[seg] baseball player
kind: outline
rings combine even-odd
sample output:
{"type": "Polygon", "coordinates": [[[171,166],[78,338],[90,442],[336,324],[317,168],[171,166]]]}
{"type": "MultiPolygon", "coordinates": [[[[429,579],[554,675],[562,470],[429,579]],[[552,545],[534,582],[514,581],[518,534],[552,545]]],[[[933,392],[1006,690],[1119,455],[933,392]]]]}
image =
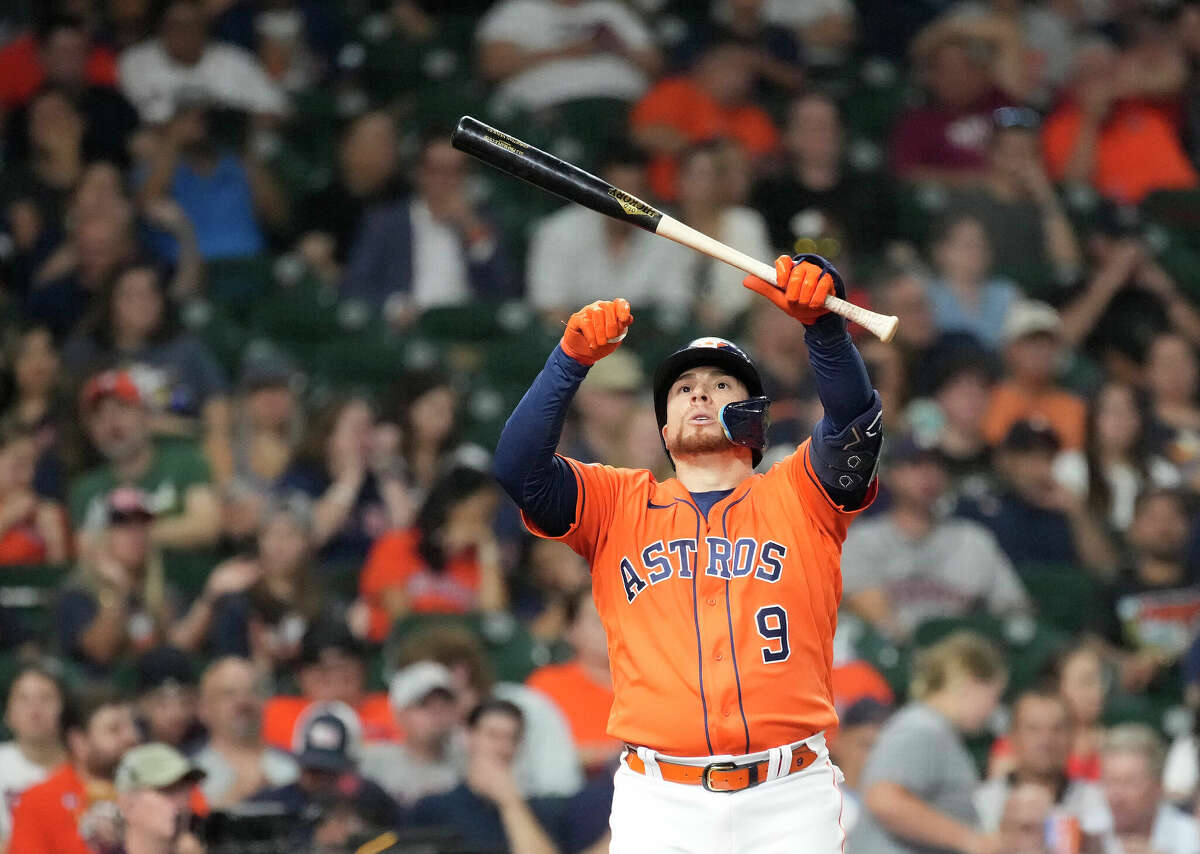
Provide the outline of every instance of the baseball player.
{"type": "Polygon", "coordinates": [[[663,443],[677,476],[660,483],[647,471],[581,463],[555,454],[568,404],[592,364],[616,350],[634,318],[626,300],[596,301],[571,316],[562,339],[505,426],[496,451],[495,472],[535,535],[562,540],[591,563],[594,599],[606,630],[615,695],[607,731],[627,745],[620,762],[610,822],[613,852],[731,852],[831,854],[842,851],[840,773],[828,758],[824,733],[838,722],[831,697],[832,645],[841,590],[839,556],[848,525],[874,498],[876,461],[881,441],[881,404],[842,319],[822,308],[827,294],[845,295],[839,272],[818,255],[778,258],[775,284],[750,276],[742,283],[802,323],[824,413],[811,438],[764,473],[753,473],[764,449],[768,404],[758,372],[747,354],[724,338],[700,338],[668,357],[655,373],[652,392],[663,443]]]}

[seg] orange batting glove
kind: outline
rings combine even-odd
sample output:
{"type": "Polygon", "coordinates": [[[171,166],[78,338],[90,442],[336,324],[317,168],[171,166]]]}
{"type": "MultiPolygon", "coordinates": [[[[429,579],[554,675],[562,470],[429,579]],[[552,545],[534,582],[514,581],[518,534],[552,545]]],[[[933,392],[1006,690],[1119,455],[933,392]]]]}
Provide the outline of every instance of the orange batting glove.
{"type": "Polygon", "coordinates": [[[794,318],[807,325],[814,323],[828,311],[824,306],[825,297],[832,295],[844,298],[845,290],[839,273],[829,262],[817,255],[799,255],[794,259],[786,255],[779,256],[775,263],[777,285],[754,276],[747,276],[743,281],[743,286],[765,297],[794,318]]]}
{"type": "Polygon", "coordinates": [[[560,345],[565,352],[579,363],[589,366],[616,350],[633,320],[630,305],[623,297],[612,300],[596,301],[582,308],[570,317],[560,345]]]}

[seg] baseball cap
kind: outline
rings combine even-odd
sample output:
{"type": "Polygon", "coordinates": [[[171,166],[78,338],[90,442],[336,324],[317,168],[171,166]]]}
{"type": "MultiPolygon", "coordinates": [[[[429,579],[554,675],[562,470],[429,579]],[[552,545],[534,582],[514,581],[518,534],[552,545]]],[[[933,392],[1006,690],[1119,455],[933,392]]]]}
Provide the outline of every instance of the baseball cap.
{"type": "Polygon", "coordinates": [[[889,718],[892,712],[892,708],[873,697],[863,697],[850,705],[840,716],[840,728],[845,729],[851,727],[873,724],[881,724],[889,718]]]}
{"type": "Polygon", "coordinates": [[[1057,311],[1050,305],[1042,301],[1022,299],[1015,302],[1010,308],[1003,326],[1002,337],[1005,344],[1030,335],[1042,333],[1057,336],[1061,329],[1061,320],[1057,311]]]}
{"type": "Polygon", "coordinates": [[[158,646],[147,651],[138,658],[135,664],[135,681],[137,694],[143,695],[161,688],[178,688],[195,686],[197,681],[194,667],[188,656],[180,650],[171,646],[158,646]]]}
{"type": "Polygon", "coordinates": [[[126,752],[118,766],[115,776],[115,786],[120,793],[148,789],[165,789],[182,782],[197,782],[205,778],[205,772],[193,764],[181,753],[170,745],[155,742],[138,746],[126,752]]]}
{"type": "Polygon", "coordinates": [[[156,515],[151,508],[146,493],[140,488],[133,486],[120,486],[109,492],[105,499],[106,518],[109,525],[140,521],[145,522],[152,521],[156,515]]]}
{"type": "Polygon", "coordinates": [[[128,404],[141,405],[143,401],[139,389],[129,373],[122,370],[108,370],[94,376],[86,383],[81,393],[80,402],[81,409],[85,414],[90,413],[101,400],[108,397],[114,397],[128,404]]]}
{"type": "Polygon", "coordinates": [[[328,650],[336,650],[353,657],[361,659],[364,653],[363,647],[350,631],[346,624],[337,620],[327,618],[313,623],[304,634],[301,644],[299,662],[302,666],[320,663],[323,653],[328,650]]]}
{"type": "Polygon", "coordinates": [[[911,434],[901,434],[887,444],[884,458],[889,465],[916,464],[924,462],[933,462],[944,466],[945,459],[941,452],[930,443],[920,441],[911,434]]]}
{"type": "Polygon", "coordinates": [[[302,768],[337,773],[348,771],[355,766],[359,734],[359,725],[355,712],[343,703],[333,702],[315,707],[310,717],[302,722],[295,759],[302,768]]]}
{"type": "Polygon", "coordinates": [[[624,350],[618,350],[591,366],[582,387],[600,391],[619,392],[637,392],[643,387],[645,376],[640,362],[636,356],[624,350]]]}
{"type": "Polygon", "coordinates": [[[454,693],[451,672],[441,663],[430,661],[419,661],[400,670],[392,677],[389,688],[389,700],[393,708],[400,709],[417,705],[436,691],[441,691],[453,697],[454,693]]]}
{"type": "Polygon", "coordinates": [[[1061,448],[1061,440],[1049,423],[1041,419],[1029,419],[1015,422],[1010,428],[1001,443],[1000,449],[1019,452],[1042,451],[1056,454],[1061,448]]]}

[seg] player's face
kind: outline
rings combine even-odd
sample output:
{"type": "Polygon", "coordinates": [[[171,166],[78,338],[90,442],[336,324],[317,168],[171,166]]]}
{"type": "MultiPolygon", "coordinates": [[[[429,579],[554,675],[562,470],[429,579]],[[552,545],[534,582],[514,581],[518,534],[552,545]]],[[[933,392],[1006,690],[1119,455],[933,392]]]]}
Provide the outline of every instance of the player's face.
{"type": "Polygon", "coordinates": [[[747,399],[750,395],[743,383],[720,369],[708,367],[698,367],[682,373],[669,389],[667,399],[667,419],[663,434],[669,451],[674,455],[717,452],[732,445],[725,436],[718,417],[724,404],[747,399]]]}

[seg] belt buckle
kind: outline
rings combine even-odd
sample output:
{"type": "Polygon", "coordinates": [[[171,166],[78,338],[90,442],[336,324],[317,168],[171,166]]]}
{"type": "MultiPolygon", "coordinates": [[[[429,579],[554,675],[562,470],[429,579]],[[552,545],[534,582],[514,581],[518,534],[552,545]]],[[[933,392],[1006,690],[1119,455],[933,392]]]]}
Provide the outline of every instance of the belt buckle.
{"type": "Polygon", "coordinates": [[[737,790],[733,789],[712,789],[710,781],[710,774],[715,771],[730,771],[737,770],[738,767],[736,763],[728,762],[709,763],[703,770],[701,782],[704,789],[710,792],[730,793],[737,790]]]}

